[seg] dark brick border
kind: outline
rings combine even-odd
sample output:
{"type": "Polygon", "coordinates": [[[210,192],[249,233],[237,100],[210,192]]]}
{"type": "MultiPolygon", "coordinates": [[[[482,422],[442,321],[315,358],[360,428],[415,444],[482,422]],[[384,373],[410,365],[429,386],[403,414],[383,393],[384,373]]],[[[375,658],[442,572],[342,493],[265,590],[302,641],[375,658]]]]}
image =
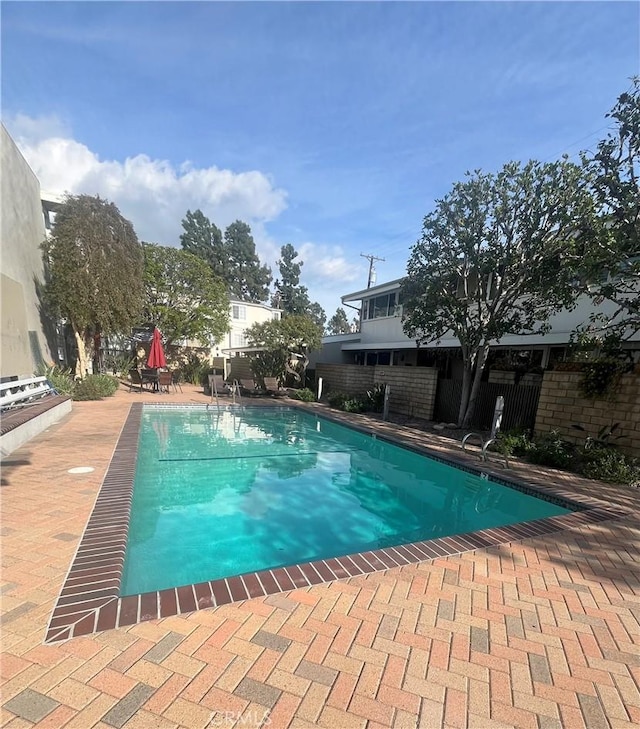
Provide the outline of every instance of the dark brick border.
{"type": "MultiPolygon", "coordinates": [[[[484,474],[503,484],[575,509],[572,513],[518,524],[305,563],[121,598],[119,592],[126,548],[143,404],[135,402],[131,408],[77,552],[52,615],[44,642],[54,642],[119,627],[281,592],[482,548],[494,546],[624,516],[627,511],[609,506],[595,499],[550,487],[534,486],[515,478],[507,480],[491,467],[475,468],[460,458],[446,458],[397,431],[392,434],[380,432],[384,425],[355,423],[346,417],[320,412],[314,408],[303,408],[319,417],[348,426],[475,474],[484,474]]],[[[164,407],[195,407],[185,404],[164,407]]]]}

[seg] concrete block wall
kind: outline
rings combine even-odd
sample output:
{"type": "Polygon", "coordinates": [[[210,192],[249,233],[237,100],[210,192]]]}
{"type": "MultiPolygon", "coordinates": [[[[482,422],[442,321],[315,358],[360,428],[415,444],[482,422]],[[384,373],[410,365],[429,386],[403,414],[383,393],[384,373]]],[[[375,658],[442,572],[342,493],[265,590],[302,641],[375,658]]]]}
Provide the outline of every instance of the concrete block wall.
{"type": "Polygon", "coordinates": [[[316,378],[323,377],[323,392],[340,392],[355,395],[364,393],[376,384],[387,384],[391,387],[390,398],[390,412],[431,420],[433,416],[438,373],[436,368],[420,368],[395,366],[377,366],[339,365],[319,363],[316,368],[316,378]]]}
{"type": "Polygon", "coordinates": [[[386,366],[375,366],[374,384],[388,384],[390,388],[389,411],[428,420],[433,420],[434,407],[438,376],[437,368],[386,366]]]}
{"type": "Polygon", "coordinates": [[[620,387],[613,400],[584,398],[579,391],[578,384],[581,378],[581,372],[547,371],[544,375],[536,417],[535,430],[536,435],[557,429],[565,440],[576,443],[583,442],[587,434],[595,436],[601,428],[619,422],[620,425],[616,433],[625,437],[615,441],[620,451],[640,458],[640,375],[636,373],[625,374],[621,379],[620,387]],[[572,428],[572,423],[581,425],[588,431],[584,433],[572,428]]]}
{"type": "Polygon", "coordinates": [[[372,388],[374,383],[374,375],[375,367],[370,366],[318,363],[316,367],[316,382],[320,376],[323,378],[323,392],[341,392],[347,394],[361,394],[372,388]]]}
{"type": "Polygon", "coordinates": [[[490,370],[488,378],[488,383],[504,384],[511,385],[515,384],[516,377],[516,373],[512,371],[494,370],[490,370]]]}

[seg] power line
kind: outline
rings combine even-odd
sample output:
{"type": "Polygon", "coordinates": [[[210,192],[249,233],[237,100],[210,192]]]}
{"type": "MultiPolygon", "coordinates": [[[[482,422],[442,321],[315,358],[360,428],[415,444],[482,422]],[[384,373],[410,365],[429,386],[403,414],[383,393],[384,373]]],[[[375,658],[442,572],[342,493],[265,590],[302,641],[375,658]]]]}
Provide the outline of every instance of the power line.
{"type": "Polygon", "coordinates": [[[373,276],[375,273],[374,265],[374,261],[380,261],[384,262],[386,260],[383,258],[377,257],[371,254],[362,254],[361,252],[360,256],[365,258],[369,260],[369,268],[367,288],[369,288],[374,281],[373,276]]]}

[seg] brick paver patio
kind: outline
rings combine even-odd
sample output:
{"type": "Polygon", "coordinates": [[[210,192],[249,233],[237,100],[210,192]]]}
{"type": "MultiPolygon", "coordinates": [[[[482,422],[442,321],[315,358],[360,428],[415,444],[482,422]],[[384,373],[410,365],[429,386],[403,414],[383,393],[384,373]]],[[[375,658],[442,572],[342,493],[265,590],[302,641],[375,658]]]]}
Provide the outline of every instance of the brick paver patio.
{"type": "MultiPolygon", "coordinates": [[[[503,545],[130,626],[44,645],[48,622],[84,530],[131,403],[153,401],[154,395],[120,391],[110,400],[74,404],[72,415],[5,459],[2,465],[2,712],[0,720],[5,727],[220,727],[268,725],[272,727],[430,727],[617,728],[640,725],[640,524],[637,517],[640,491],[586,481],[567,475],[514,463],[513,471],[528,480],[556,484],[576,494],[591,495],[633,512],[628,516],[503,545]],[[68,474],[76,466],[93,466],[90,474],[68,474]]],[[[430,441],[431,447],[461,455],[458,446],[437,437],[406,431],[407,436],[430,441]]],[[[185,386],[183,394],[163,396],[164,401],[205,402],[203,394],[185,386]]]]}

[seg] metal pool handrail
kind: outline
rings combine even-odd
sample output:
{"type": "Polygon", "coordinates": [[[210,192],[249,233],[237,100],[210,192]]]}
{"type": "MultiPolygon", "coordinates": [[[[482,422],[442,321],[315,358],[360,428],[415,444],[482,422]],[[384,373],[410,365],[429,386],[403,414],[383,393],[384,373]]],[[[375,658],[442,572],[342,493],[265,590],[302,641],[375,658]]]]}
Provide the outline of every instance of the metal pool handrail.
{"type": "MultiPolygon", "coordinates": [[[[479,433],[471,432],[465,435],[462,439],[462,449],[465,453],[467,440],[473,436],[476,436],[481,442],[481,451],[479,457],[482,461],[486,462],[489,460],[487,450],[490,445],[497,440],[494,438],[490,438],[485,441],[483,437],[479,433]]],[[[509,468],[508,456],[505,454],[501,454],[504,459],[505,467],[509,468]]]]}

